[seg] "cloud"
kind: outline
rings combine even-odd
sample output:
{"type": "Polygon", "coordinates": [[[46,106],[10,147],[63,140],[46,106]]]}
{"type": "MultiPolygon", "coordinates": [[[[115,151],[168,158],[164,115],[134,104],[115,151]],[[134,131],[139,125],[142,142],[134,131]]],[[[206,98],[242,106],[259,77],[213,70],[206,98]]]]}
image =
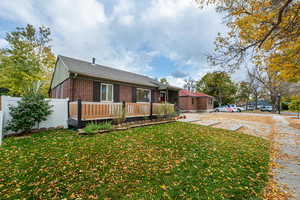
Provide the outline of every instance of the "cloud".
{"type": "Polygon", "coordinates": [[[6,0],[1,0],[0,9],[0,19],[4,19],[24,26],[27,22],[37,26],[45,25],[51,28],[53,39],[53,48],[56,54],[60,54],[88,60],[96,56],[98,64],[103,64],[127,70],[146,74],[152,70],[151,62],[157,56],[163,55],[174,63],[174,70],[170,72],[170,80],[178,83],[182,83],[178,76],[184,76],[176,72],[187,70],[194,78],[200,73],[210,69],[206,62],[205,54],[213,49],[213,42],[217,32],[224,29],[220,18],[213,8],[208,8],[204,10],[199,9],[193,0],[135,0],[104,0],[100,1],[94,0],[54,0],[50,1],[30,0],[20,0],[16,1],[6,0]]]}
{"type": "Polygon", "coordinates": [[[0,38],[0,49],[3,48],[7,47],[8,43],[6,40],[0,38]]]}
{"type": "Polygon", "coordinates": [[[173,72],[171,75],[175,78],[183,78],[188,76],[188,74],[184,72],[180,71],[176,70],[178,71],[173,72]]]}
{"type": "Polygon", "coordinates": [[[172,76],[167,76],[166,78],[169,84],[175,86],[183,88],[183,87],[185,83],[185,82],[183,78],[176,78],[172,76]]]}

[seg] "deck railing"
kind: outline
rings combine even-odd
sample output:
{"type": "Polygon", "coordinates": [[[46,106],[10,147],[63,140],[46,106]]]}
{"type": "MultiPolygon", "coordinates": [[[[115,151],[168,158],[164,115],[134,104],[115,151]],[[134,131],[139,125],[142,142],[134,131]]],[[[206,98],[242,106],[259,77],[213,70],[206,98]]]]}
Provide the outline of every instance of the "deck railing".
{"type": "Polygon", "coordinates": [[[92,120],[111,119],[125,117],[123,118],[136,117],[145,117],[155,115],[169,115],[175,111],[174,104],[147,103],[129,103],[125,102],[121,103],[105,103],[87,102],[83,102],[79,101],[69,102],[69,116],[71,119],[84,121],[88,120],[92,120]]]}

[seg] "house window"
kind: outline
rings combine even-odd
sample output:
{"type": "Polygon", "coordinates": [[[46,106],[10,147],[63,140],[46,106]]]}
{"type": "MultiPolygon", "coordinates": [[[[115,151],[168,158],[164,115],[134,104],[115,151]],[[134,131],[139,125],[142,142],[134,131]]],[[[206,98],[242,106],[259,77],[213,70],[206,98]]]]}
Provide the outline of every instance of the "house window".
{"type": "Polygon", "coordinates": [[[209,98],[209,105],[212,105],[213,103],[212,98],[209,98]]]}
{"type": "Polygon", "coordinates": [[[192,98],[192,104],[194,104],[194,98],[192,98]]]}
{"type": "Polygon", "coordinates": [[[101,101],[112,102],[113,100],[113,85],[111,84],[101,84],[101,101]]]}
{"type": "Polygon", "coordinates": [[[145,89],[137,88],[137,93],[136,91],[137,98],[137,102],[150,102],[151,96],[151,91],[147,89],[145,89]]]}

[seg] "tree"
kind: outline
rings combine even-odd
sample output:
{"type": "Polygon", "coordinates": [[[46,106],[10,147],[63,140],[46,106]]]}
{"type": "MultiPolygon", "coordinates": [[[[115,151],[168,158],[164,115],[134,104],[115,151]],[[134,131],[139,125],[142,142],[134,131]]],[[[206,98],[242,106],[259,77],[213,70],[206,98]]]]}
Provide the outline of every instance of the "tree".
{"type": "Polygon", "coordinates": [[[246,104],[246,108],[248,104],[250,98],[251,92],[250,84],[248,82],[244,81],[243,81],[238,84],[237,95],[237,99],[241,102],[246,104]]]}
{"type": "Polygon", "coordinates": [[[260,84],[263,91],[267,94],[266,97],[270,98],[270,100],[273,106],[273,107],[274,112],[277,106],[278,109],[278,99],[279,93],[282,97],[288,94],[291,83],[286,82],[281,80],[279,72],[274,71],[270,68],[264,69],[263,70],[259,67],[257,66],[252,69],[252,71],[248,71],[250,77],[251,77],[256,80],[260,84]]]}
{"type": "Polygon", "coordinates": [[[200,91],[215,97],[220,105],[231,103],[233,103],[235,99],[235,95],[237,90],[237,88],[235,84],[231,79],[229,75],[225,72],[214,72],[210,73],[207,73],[201,80],[197,81],[197,91],[200,91]]]}
{"type": "Polygon", "coordinates": [[[294,111],[298,113],[298,118],[299,120],[300,106],[300,97],[298,96],[299,97],[294,97],[290,103],[289,106],[289,110],[294,111]]]}
{"type": "Polygon", "coordinates": [[[216,47],[215,53],[209,56],[209,60],[215,65],[219,65],[233,70],[238,68],[246,59],[253,58],[256,65],[260,66],[264,63],[266,68],[278,72],[280,77],[288,81],[296,81],[300,80],[300,14],[300,0],[195,0],[202,5],[206,3],[216,5],[217,11],[223,14],[225,23],[230,30],[224,35],[219,34],[215,41],[216,47]]]}
{"type": "Polygon", "coordinates": [[[185,81],[184,88],[185,89],[189,91],[195,91],[196,87],[196,81],[189,77],[190,78],[183,80],[185,81]]]}
{"type": "Polygon", "coordinates": [[[169,84],[166,78],[161,78],[160,80],[160,84],[161,83],[165,85],[168,85],[169,84]]]}
{"type": "Polygon", "coordinates": [[[258,107],[258,99],[262,90],[261,85],[262,84],[258,81],[256,76],[258,72],[256,67],[252,69],[248,69],[247,77],[249,85],[250,91],[251,89],[251,94],[254,98],[255,102],[255,108],[257,111],[258,107]]]}
{"type": "Polygon", "coordinates": [[[9,45],[9,47],[1,50],[0,73],[0,88],[7,88],[9,91],[9,95],[16,96],[25,95],[25,87],[30,85],[37,80],[41,80],[45,82],[41,93],[46,94],[49,87],[51,74],[55,64],[55,57],[51,50],[49,43],[51,41],[50,36],[50,28],[40,27],[37,31],[32,25],[28,25],[24,28],[16,28],[16,31],[7,34],[5,38],[9,45]]]}

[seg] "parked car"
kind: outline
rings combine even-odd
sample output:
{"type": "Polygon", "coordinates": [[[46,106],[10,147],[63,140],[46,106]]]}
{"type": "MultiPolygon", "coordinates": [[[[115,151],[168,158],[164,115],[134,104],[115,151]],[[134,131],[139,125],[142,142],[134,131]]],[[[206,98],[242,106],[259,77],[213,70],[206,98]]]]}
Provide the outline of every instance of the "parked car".
{"type": "Polygon", "coordinates": [[[215,108],[215,112],[227,112],[226,107],[225,106],[222,106],[215,108]]]}
{"type": "Polygon", "coordinates": [[[222,106],[215,108],[215,112],[240,112],[245,110],[241,107],[238,107],[234,104],[229,104],[231,105],[222,106]]]}
{"type": "Polygon", "coordinates": [[[272,112],[273,110],[272,106],[264,106],[260,108],[261,109],[259,110],[264,112],[265,111],[272,112]]]}
{"type": "Polygon", "coordinates": [[[255,106],[251,105],[246,106],[248,107],[245,106],[245,110],[247,110],[251,111],[255,110],[255,106]]]}
{"type": "Polygon", "coordinates": [[[241,112],[246,110],[242,107],[240,107],[234,104],[230,104],[227,106],[233,109],[233,112],[241,112]]]}

